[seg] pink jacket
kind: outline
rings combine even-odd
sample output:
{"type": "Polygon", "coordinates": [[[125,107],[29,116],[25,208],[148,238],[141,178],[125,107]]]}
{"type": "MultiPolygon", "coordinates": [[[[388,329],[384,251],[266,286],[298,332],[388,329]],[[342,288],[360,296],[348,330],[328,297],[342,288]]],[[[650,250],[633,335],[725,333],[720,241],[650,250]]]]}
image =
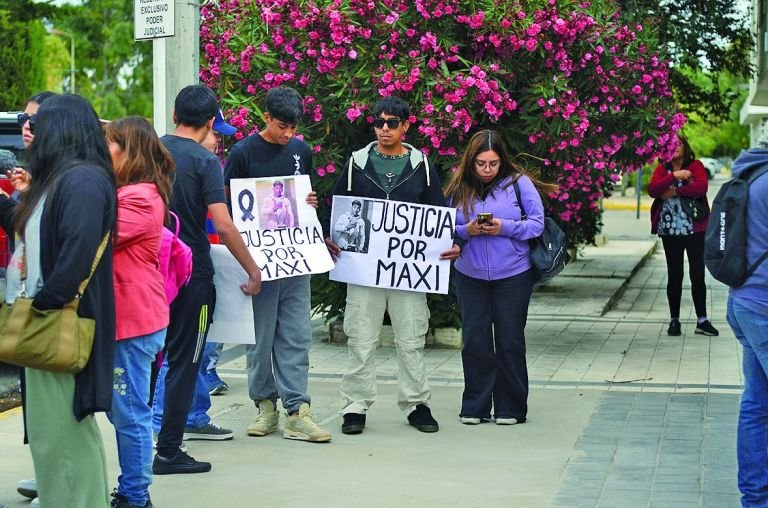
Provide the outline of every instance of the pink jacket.
{"type": "Polygon", "coordinates": [[[158,270],[158,257],[165,212],[165,207],[155,185],[151,183],[140,183],[120,187],[117,191],[118,202],[117,221],[117,241],[114,247],[114,281],[116,316],[116,340],[127,339],[149,334],[167,327],[169,320],[169,307],[166,300],[163,277],[158,270]]]}

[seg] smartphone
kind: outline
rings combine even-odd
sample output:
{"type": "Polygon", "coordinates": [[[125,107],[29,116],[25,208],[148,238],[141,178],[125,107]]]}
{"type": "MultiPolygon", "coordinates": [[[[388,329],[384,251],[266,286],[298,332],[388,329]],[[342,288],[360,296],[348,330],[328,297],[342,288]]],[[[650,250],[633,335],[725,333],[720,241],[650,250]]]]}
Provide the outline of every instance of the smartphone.
{"type": "Polygon", "coordinates": [[[491,224],[493,218],[493,214],[489,212],[487,213],[478,213],[477,219],[477,223],[480,224],[491,224]]]}

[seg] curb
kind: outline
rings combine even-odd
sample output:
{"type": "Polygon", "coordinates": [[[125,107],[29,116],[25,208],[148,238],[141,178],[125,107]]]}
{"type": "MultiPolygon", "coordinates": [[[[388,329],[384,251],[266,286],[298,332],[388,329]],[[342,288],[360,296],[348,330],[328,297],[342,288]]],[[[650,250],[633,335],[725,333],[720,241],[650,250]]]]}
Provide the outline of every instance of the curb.
{"type": "Polygon", "coordinates": [[[614,308],[625,292],[630,282],[634,276],[655,253],[658,247],[658,242],[654,242],[652,246],[648,251],[635,266],[629,275],[609,299],[602,310],[600,315],[601,317],[614,308]]]}
{"type": "MultiPolygon", "coordinates": [[[[612,202],[609,200],[604,200],[601,207],[605,210],[634,211],[638,210],[637,203],[617,202],[612,202]]],[[[651,204],[645,201],[641,201],[640,206],[641,211],[649,212],[651,208],[651,204]]]]}

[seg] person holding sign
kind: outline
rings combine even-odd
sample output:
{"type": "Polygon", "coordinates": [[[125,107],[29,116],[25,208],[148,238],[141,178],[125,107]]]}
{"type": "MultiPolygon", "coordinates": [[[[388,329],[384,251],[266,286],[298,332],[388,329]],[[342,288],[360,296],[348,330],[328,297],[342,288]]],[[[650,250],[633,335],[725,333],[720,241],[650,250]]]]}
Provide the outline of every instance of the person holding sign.
{"type": "MultiPolygon", "coordinates": [[[[331,434],[317,425],[310,412],[311,399],[307,392],[308,386],[309,353],[312,337],[310,318],[310,274],[264,281],[261,293],[252,299],[254,314],[255,344],[246,345],[249,393],[258,410],[258,415],[247,430],[248,435],[259,437],[273,433],[278,429],[279,419],[276,403],[279,397],[287,414],[283,438],[313,442],[329,442],[332,438],[331,434]]],[[[263,130],[240,141],[232,148],[226,165],[225,180],[229,186],[231,179],[308,175],[312,169],[312,152],[306,143],[295,137],[297,125],[303,114],[302,99],[293,88],[282,86],[268,90],[266,97],[265,126],[263,130]]],[[[264,200],[261,208],[270,210],[268,228],[293,227],[294,221],[290,202],[283,196],[284,182],[278,180],[273,183],[273,196],[264,200]]],[[[305,199],[313,208],[317,206],[317,195],[312,190],[305,199]]]]}
{"type": "Polygon", "coordinates": [[[447,199],[456,209],[456,235],[466,242],[455,265],[455,284],[462,321],[462,335],[464,346],[462,352],[465,386],[459,415],[462,423],[472,425],[491,420],[492,406],[496,424],[509,425],[525,422],[527,415],[528,380],[524,331],[533,284],[528,240],[538,237],[544,231],[544,211],[540,193],[551,193],[557,189],[556,185],[542,183],[512,162],[498,133],[486,129],[475,134],[470,140],[457,169],[445,189],[447,199]],[[528,215],[527,220],[521,220],[520,207],[512,184],[516,179],[520,188],[522,203],[528,215]]]}
{"type": "Polygon", "coordinates": [[[356,199],[352,201],[350,211],[341,215],[334,226],[334,230],[336,243],[341,249],[354,252],[360,252],[365,246],[365,221],[361,216],[362,202],[356,199]]]}
{"type": "MultiPolygon", "coordinates": [[[[341,393],[344,400],[342,432],[346,434],[360,434],[364,430],[367,412],[375,401],[377,393],[374,356],[385,311],[389,314],[393,326],[399,361],[398,390],[398,406],[407,415],[408,423],[422,432],[437,432],[439,427],[429,408],[431,395],[423,359],[423,350],[429,323],[429,312],[425,293],[348,284],[343,330],[348,337],[348,364],[346,374],[342,377],[341,393]]],[[[377,140],[354,153],[336,183],[332,194],[442,206],[446,206],[438,174],[434,166],[422,152],[401,141],[410,126],[410,105],[400,98],[389,96],[378,100],[373,109],[373,124],[377,140]]],[[[342,252],[342,247],[330,238],[325,240],[332,257],[337,258],[342,252]]],[[[459,253],[459,246],[441,254],[443,259],[455,259],[459,253]]]]}
{"type": "Polygon", "coordinates": [[[233,439],[233,433],[212,423],[207,415],[194,426],[186,426],[200,368],[200,363],[215,304],[214,271],[206,228],[206,217],[209,212],[222,242],[229,250],[248,275],[248,280],[239,287],[245,295],[257,294],[261,287],[261,273],[232,221],[227,208],[220,161],[200,144],[208,136],[219,108],[215,94],[203,85],[190,85],[181,90],[176,97],[173,116],[176,127],[172,134],[162,136],[161,141],[176,163],[176,175],[173,185],[170,209],[178,216],[181,224],[180,237],[193,251],[193,270],[190,282],[181,289],[170,308],[170,321],[167,331],[164,363],[158,378],[154,401],[156,410],[153,417],[155,429],[159,428],[157,451],[152,467],[154,475],[207,472],[212,468],[210,463],[196,460],[180,449],[182,438],[213,440],[233,439]]]}

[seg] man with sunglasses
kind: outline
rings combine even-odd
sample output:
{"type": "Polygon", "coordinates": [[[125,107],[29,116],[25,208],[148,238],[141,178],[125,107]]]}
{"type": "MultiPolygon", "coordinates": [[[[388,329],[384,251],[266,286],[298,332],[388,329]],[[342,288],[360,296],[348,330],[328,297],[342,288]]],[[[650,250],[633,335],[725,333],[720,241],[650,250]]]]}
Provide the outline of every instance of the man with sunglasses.
{"type": "MultiPolygon", "coordinates": [[[[431,395],[422,355],[430,316],[425,293],[369,287],[348,284],[344,322],[344,330],[348,337],[348,366],[341,385],[341,393],[344,400],[342,432],[346,434],[361,434],[366,424],[366,414],[376,398],[376,375],[374,369],[374,357],[385,310],[391,318],[399,360],[398,391],[398,406],[407,415],[408,423],[422,432],[437,432],[439,427],[429,408],[431,395]]],[[[353,153],[336,183],[333,194],[408,202],[436,206],[446,206],[439,177],[435,167],[420,150],[402,141],[410,126],[410,105],[402,99],[390,96],[378,100],[373,109],[373,125],[377,140],[353,153]]],[[[334,259],[341,255],[341,248],[328,237],[325,242],[334,259]]],[[[455,245],[452,249],[441,254],[442,259],[455,259],[459,254],[459,247],[455,245]]]]}

